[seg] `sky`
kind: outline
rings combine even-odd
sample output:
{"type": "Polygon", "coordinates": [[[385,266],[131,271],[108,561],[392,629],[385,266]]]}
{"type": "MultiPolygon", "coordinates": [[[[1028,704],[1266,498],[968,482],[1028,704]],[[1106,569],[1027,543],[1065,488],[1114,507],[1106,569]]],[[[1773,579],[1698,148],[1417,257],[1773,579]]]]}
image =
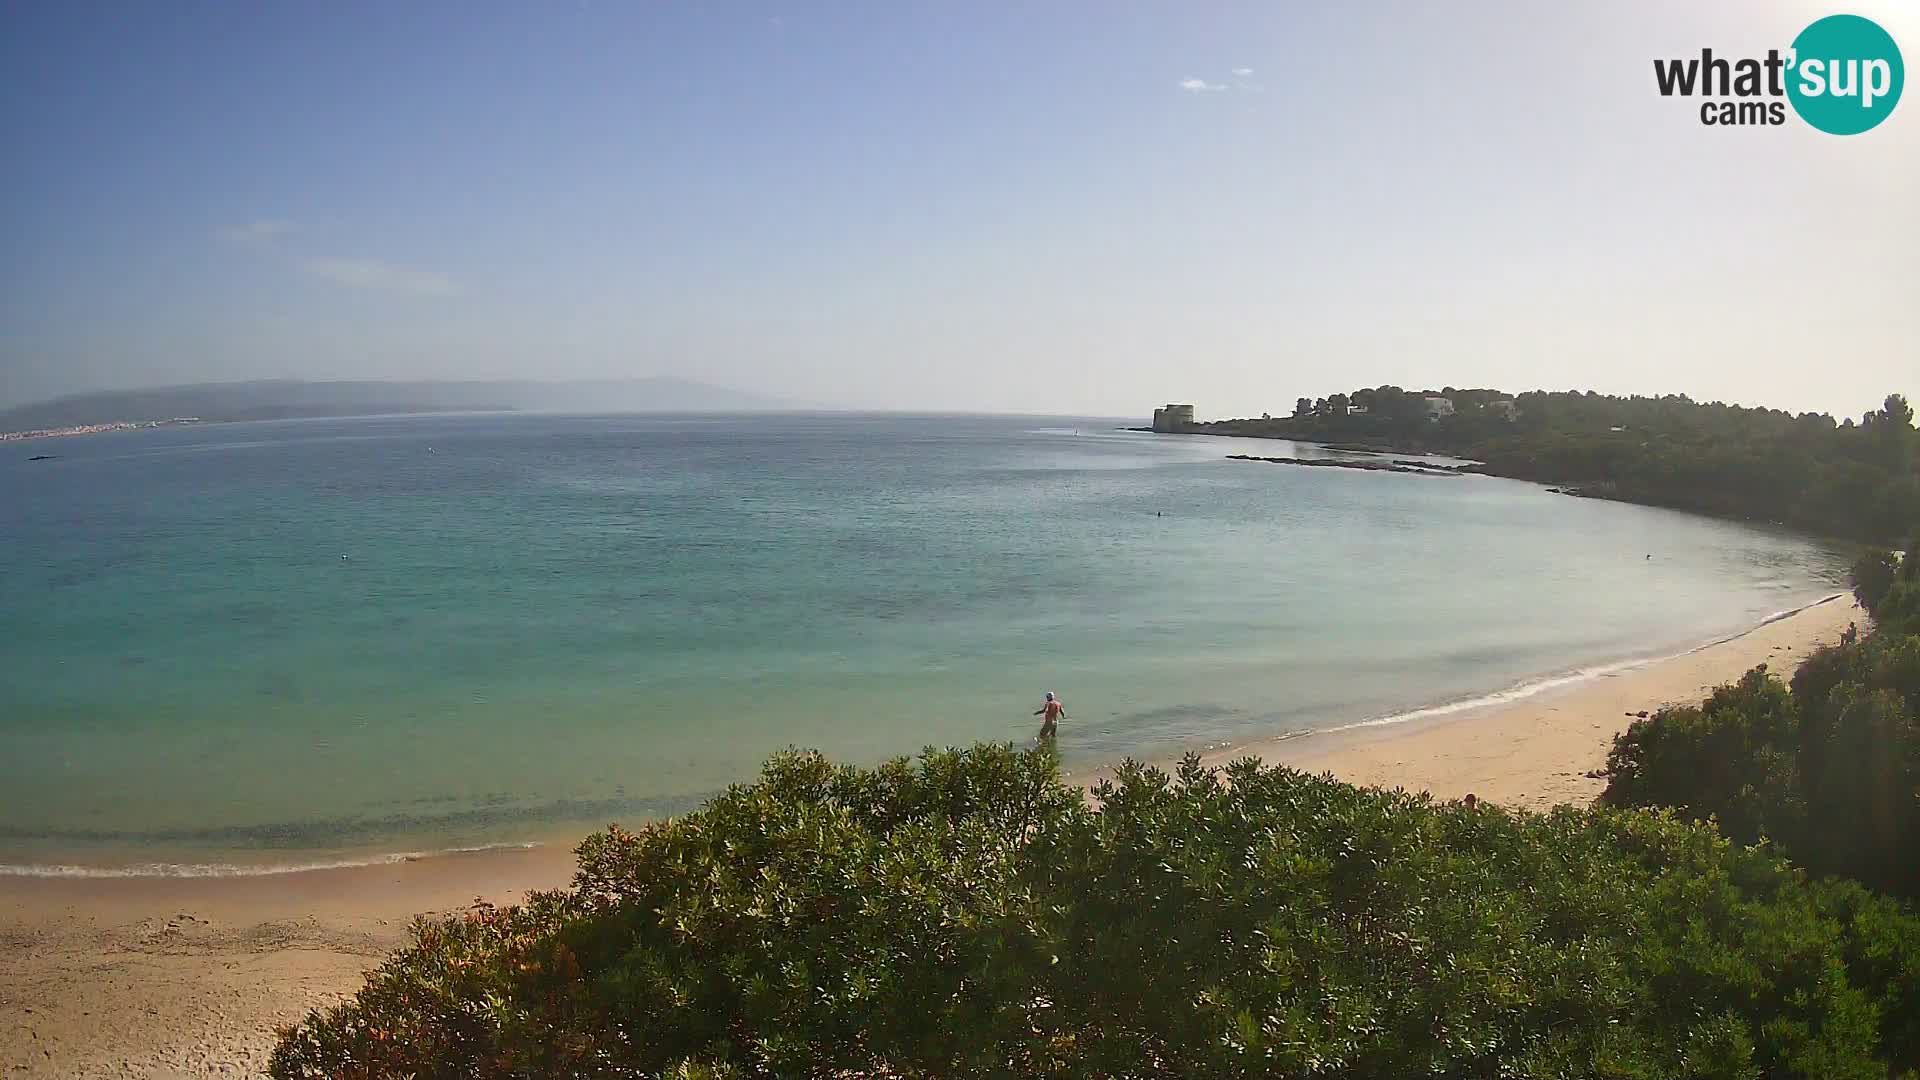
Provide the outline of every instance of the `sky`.
{"type": "Polygon", "coordinates": [[[1785,49],[1808,22],[1843,9],[1874,18],[1920,62],[1920,7],[1904,0],[1564,4],[780,3],[13,3],[0,8],[0,407],[83,390],[250,378],[569,378],[674,375],[835,407],[1134,416],[1166,401],[1195,402],[1201,418],[1290,411],[1295,398],[1384,383],[1663,393],[1857,416],[1892,391],[1920,394],[1920,90],[1871,133],[1837,138],[1805,126],[1703,127],[1696,102],[1657,95],[1653,59],[1785,49]]]}

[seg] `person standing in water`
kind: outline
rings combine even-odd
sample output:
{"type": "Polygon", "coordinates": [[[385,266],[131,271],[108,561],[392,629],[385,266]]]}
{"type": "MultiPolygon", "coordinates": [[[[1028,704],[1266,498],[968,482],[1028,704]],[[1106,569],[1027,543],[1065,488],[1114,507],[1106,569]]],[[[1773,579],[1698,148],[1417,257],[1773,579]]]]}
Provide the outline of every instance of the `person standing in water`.
{"type": "Polygon", "coordinates": [[[1052,691],[1047,691],[1042,707],[1034,715],[1043,717],[1043,723],[1036,738],[1037,742],[1054,738],[1057,733],[1057,721],[1064,717],[1064,707],[1052,691]]]}

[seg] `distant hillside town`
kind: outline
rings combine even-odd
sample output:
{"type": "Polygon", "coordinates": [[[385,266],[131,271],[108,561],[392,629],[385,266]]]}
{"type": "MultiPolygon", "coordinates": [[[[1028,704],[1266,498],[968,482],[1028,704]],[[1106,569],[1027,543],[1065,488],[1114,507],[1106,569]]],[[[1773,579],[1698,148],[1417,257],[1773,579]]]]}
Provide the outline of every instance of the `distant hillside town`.
{"type": "Polygon", "coordinates": [[[171,419],[140,421],[122,421],[7,432],[0,432],[0,442],[23,441],[33,439],[90,434],[120,430],[131,430],[201,423],[198,417],[176,417],[171,419]]]}

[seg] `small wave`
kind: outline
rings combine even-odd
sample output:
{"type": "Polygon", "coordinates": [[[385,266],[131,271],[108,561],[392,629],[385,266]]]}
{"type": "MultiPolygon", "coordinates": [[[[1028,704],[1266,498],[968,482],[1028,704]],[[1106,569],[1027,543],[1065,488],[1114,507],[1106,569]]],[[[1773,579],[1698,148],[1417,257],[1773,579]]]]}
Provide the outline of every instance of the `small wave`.
{"type": "Polygon", "coordinates": [[[1776,612],[1765,617],[1746,630],[1698,645],[1678,655],[1690,655],[1723,644],[1737,640],[1771,624],[1833,601],[1848,597],[1848,593],[1834,593],[1805,604],[1776,612]]]}
{"type": "Polygon", "coordinates": [[[1759,621],[1753,629],[1765,626],[1818,606],[1834,601],[1842,599],[1848,594],[1840,592],[1836,592],[1809,603],[1792,608],[1782,610],[1769,615],[1759,621]]]}
{"type": "Polygon", "coordinates": [[[1522,683],[1504,690],[1404,712],[1318,729],[1312,734],[1326,734],[1366,728],[1394,725],[1504,705],[1564,687],[1624,672],[1673,657],[1651,657],[1583,668],[1572,672],[1522,683]]]}
{"type": "Polygon", "coordinates": [[[435,857],[512,850],[527,850],[541,847],[539,843],[500,843],[458,847],[426,852],[396,852],[355,859],[344,859],[285,864],[243,865],[239,864],[147,863],[110,867],[63,864],[0,864],[0,877],[95,879],[148,878],[215,878],[252,877],[397,864],[435,857]]]}
{"type": "Polygon", "coordinates": [[[1771,624],[1844,597],[1845,593],[1835,593],[1802,605],[1770,614],[1745,630],[1674,653],[1625,660],[1580,668],[1573,671],[1521,683],[1504,690],[1422,708],[1315,730],[1311,734],[1322,734],[1399,724],[1503,705],[1561,688],[1693,654],[1743,638],[1771,624]]]}
{"type": "Polygon", "coordinates": [[[593,825],[626,818],[657,818],[690,809],[705,797],[666,797],[564,798],[533,804],[490,798],[477,805],[436,813],[398,812],[379,816],[257,822],[229,825],[141,830],[82,828],[30,828],[0,823],[0,843],[63,844],[70,851],[124,850],[133,851],[177,850],[242,851],[260,849],[299,852],[366,850],[404,841],[396,838],[426,836],[466,838],[501,834],[504,830],[539,823],[593,825]]]}

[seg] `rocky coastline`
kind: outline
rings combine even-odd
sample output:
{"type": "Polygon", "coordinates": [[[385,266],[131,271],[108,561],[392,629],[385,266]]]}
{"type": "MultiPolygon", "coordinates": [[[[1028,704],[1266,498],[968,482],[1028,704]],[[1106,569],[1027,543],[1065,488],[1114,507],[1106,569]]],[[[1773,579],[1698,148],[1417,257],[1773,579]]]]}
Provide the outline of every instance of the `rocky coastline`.
{"type": "Polygon", "coordinates": [[[1226,455],[1229,460],[1255,461],[1309,467],[1342,468],[1357,470],[1454,477],[1464,475],[1463,470],[1452,467],[1397,459],[1390,462],[1368,461],[1350,461],[1335,459],[1307,459],[1283,457],[1270,457],[1242,454],[1226,455]]]}

